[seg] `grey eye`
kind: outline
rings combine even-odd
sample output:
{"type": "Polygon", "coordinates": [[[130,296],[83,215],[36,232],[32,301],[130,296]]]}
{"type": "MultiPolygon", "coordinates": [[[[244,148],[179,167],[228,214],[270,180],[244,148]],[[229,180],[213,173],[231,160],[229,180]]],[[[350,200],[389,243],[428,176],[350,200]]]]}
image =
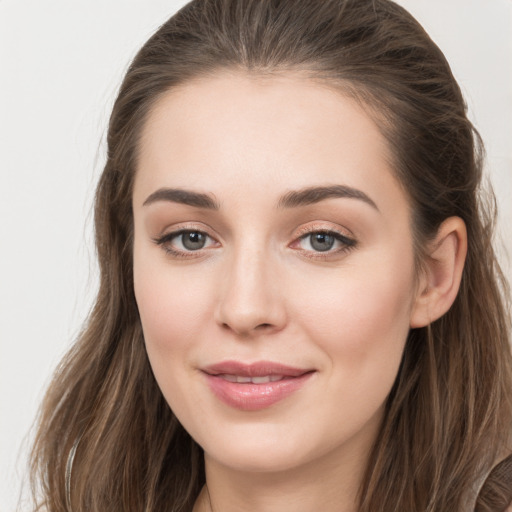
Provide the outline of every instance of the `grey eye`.
{"type": "Polygon", "coordinates": [[[316,251],[323,252],[327,251],[333,248],[333,247],[337,239],[332,235],[328,233],[323,233],[314,233],[309,235],[311,247],[316,251]]]}
{"type": "Polygon", "coordinates": [[[201,249],[205,246],[207,239],[207,235],[204,233],[196,231],[183,231],[180,236],[183,247],[188,250],[193,251],[201,249]]]}

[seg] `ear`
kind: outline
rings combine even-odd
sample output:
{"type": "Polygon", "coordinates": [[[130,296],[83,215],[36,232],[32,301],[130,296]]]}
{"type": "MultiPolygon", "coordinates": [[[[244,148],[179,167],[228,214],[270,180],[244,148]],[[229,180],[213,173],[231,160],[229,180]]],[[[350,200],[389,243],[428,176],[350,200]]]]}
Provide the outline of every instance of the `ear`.
{"type": "Polygon", "coordinates": [[[434,240],[429,242],[427,258],[425,258],[423,272],[420,279],[417,293],[411,313],[410,322],[411,328],[423,327],[438,319],[448,311],[456,298],[459,288],[467,250],[467,234],[464,221],[458,217],[450,217],[441,224],[434,240]]]}

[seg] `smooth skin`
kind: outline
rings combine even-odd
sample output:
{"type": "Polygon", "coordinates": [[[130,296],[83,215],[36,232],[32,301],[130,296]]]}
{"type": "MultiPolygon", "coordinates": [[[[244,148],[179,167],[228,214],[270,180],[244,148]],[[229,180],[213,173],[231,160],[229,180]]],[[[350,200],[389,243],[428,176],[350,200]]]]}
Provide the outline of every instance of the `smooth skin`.
{"type": "Polygon", "coordinates": [[[151,366],[165,398],[184,427],[204,449],[208,489],[197,500],[194,512],[213,510],[217,512],[354,512],[361,478],[383,414],[383,407],[395,379],[409,329],[426,325],[449,310],[459,286],[466,249],[466,230],[460,218],[446,219],[429,249],[430,255],[420,276],[415,270],[409,199],[393,174],[388,145],[374,121],[357,102],[336,91],[297,74],[263,76],[224,72],[174,88],[158,100],[144,125],[133,195],[135,292],[151,366]],[[269,408],[245,412],[221,402],[208,388],[202,368],[228,359],[249,363],[266,360],[314,371],[302,388],[269,408]]]}

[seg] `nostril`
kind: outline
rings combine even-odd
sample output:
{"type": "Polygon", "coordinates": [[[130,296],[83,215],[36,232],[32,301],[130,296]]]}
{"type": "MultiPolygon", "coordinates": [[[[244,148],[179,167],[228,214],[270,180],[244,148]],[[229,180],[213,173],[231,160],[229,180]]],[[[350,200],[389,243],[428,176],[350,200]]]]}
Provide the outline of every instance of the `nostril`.
{"type": "Polygon", "coordinates": [[[269,323],[263,323],[258,325],[257,324],[256,329],[264,330],[263,329],[271,328],[273,326],[269,323]]]}
{"type": "Polygon", "coordinates": [[[262,323],[250,328],[243,328],[235,329],[228,323],[222,323],[220,327],[224,330],[232,330],[240,334],[250,334],[251,330],[253,332],[258,331],[260,332],[265,331],[269,331],[274,328],[273,324],[269,323],[262,323]]]}

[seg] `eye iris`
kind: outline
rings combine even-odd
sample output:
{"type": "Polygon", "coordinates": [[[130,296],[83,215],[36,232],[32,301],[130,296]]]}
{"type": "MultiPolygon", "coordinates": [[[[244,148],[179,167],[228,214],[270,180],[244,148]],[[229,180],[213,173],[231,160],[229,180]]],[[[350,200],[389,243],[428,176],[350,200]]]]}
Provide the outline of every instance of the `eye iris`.
{"type": "Polygon", "coordinates": [[[310,241],[311,247],[317,251],[326,251],[332,248],[335,242],[335,237],[327,233],[316,233],[311,236],[310,241]]]}
{"type": "Polygon", "coordinates": [[[189,250],[198,250],[204,247],[206,241],[206,237],[203,233],[192,231],[182,233],[181,237],[182,239],[182,243],[185,248],[189,250]]]}

